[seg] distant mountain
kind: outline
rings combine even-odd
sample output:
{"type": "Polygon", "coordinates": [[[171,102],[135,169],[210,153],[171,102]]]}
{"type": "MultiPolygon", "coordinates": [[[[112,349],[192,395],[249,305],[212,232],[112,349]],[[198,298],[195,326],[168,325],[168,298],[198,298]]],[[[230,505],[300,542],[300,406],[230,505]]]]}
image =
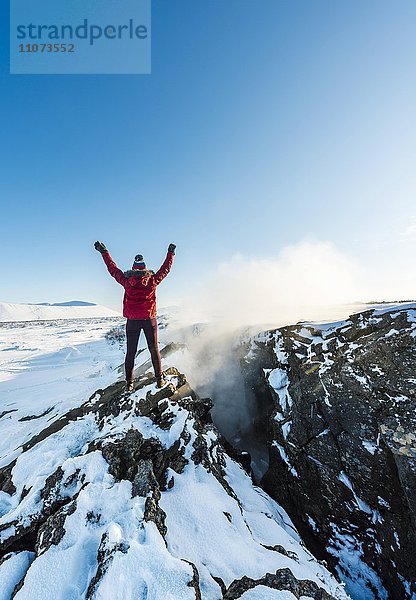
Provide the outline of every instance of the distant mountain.
{"type": "Polygon", "coordinates": [[[73,319],[78,318],[113,317],[121,316],[121,314],[109,308],[91,303],[75,301],[56,304],[34,304],[0,303],[0,322],[28,321],[41,320],[73,319]]]}
{"type": "Polygon", "coordinates": [[[36,303],[35,306],[97,306],[97,304],[93,303],[76,300],[72,300],[74,301],[70,301],[61,303],[48,303],[46,302],[42,303],[36,303]]]}

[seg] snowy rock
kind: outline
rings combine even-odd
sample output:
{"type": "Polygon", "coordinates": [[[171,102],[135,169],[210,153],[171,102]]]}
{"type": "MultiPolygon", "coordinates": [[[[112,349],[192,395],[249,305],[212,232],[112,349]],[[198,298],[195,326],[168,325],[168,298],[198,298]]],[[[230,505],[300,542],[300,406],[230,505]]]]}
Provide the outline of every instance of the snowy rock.
{"type": "Polygon", "coordinates": [[[0,521],[0,550],[4,558],[0,565],[0,588],[17,600],[40,598],[118,599],[146,597],[163,600],[239,598],[265,589],[285,597],[347,600],[344,589],[320,562],[315,559],[303,545],[287,514],[259,488],[255,487],[246,471],[248,459],[223,443],[210,418],[211,403],[197,397],[179,371],[169,369],[167,386],[159,391],[149,375],[140,376],[134,393],[126,395],[121,382],[97,391],[85,402],[53,420],[23,445],[13,462],[0,469],[0,487],[4,496],[0,521]]]}
{"type": "Polygon", "coordinates": [[[387,598],[397,600],[416,597],[416,562],[414,549],[416,545],[416,307],[411,306],[384,310],[371,310],[351,316],[347,321],[323,325],[301,324],[263,333],[244,342],[241,359],[246,385],[255,393],[261,414],[267,415],[257,427],[269,444],[269,467],[262,481],[263,488],[286,509],[311,551],[321,559],[325,559],[347,584],[346,589],[354,599],[387,598]]]}
{"type": "Polygon", "coordinates": [[[292,592],[294,598],[298,599],[306,596],[315,600],[330,600],[331,596],[324,590],[311,581],[300,581],[295,578],[289,569],[281,569],[272,574],[268,573],[262,578],[258,580],[253,580],[247,577],[244,577],[237,581],[233,582],[223,596],[224,600],[235,600],[245,597],[248,590],[255,590],[262,587],[267,589],[292,592]]]}

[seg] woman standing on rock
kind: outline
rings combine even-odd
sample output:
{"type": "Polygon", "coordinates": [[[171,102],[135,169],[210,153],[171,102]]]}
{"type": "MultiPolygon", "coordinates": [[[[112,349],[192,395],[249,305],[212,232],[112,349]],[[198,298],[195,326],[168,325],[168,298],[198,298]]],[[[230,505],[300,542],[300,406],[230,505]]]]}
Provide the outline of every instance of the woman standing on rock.
{"type": "Polygon", "coordinates": [[[127,350],[125,361],[125,370],[127,390],[134,391],[134,361],[141,331],[144,331],[156,378],[158,388],[163,387],[166,383],[163,377],[160,353],[158,347],[156,312],[156,287],[169,273],[173,262],[176,246],[170,243],[165,261],[156,273],[147,269],[142,255],[136,255],[132,269],[123,273],[117,266],[111,257],[105,245],[98,241],[94,245],[95,249],[100,252],[111,276],[124,287],[123,316],[127,318],[126,328],[127,350]]]}

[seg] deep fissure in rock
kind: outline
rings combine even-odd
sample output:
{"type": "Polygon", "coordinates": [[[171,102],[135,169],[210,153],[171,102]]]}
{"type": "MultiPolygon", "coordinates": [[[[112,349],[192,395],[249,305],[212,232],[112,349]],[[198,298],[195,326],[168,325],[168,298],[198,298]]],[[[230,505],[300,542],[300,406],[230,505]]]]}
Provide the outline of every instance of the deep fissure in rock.
{"type": "MultiPolygon", "coordinates": [[[[372,311],[352,316],[348,324],[324,337],[311,326],[291,326],[271,333],[250,347],[250,359],[243,365],[246,386],[265,407],[268,422],[262,430],[264,444],[270,444],[270,465],[260,485],[287,510],[306,544],[316,557],[327,561],[332,569],[348,579],[354,576],[349,564],[340,562],[339,554],[328,554],[328,546],[342,549],[343,537],[351,539],[351,551],[370,566],[393,600],[403,600],[412,596],[416,569],[414,554],[410,549],[415,538],[416,443],[414,420],[416,395],[414,375],[416,369],[413,330],[414,314],[407,320],[406,311],[374,317],[372,311]],[[282,408],[279,404],[282,391],[275,392],[267,382],[267,369],[277,369],[289,375],[287,388],[292,404],[282,408]],[[278,334],[281,341],[281,358],[285,352],[288,359],[278,362],[275,347],[278,334]],[[273,418],[278,408],[279,414],[275,423],[273,418]],[[303,329],[304,338],[297,332],[303,329]]],[[[379,599],[377,584],[369,578],[366,585],[379,599]]]]}

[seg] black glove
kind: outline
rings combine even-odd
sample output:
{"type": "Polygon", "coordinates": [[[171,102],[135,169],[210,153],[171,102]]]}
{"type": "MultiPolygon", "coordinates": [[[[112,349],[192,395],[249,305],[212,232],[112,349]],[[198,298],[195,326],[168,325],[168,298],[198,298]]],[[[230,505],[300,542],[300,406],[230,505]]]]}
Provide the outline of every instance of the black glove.
{"type": "Polygon", "coordinates": [[[172,252],[171,253],[175,254],[176,246],[175,244],[171,243],[168,248],[168,252],[172,252]]]}
{"type": "Polygon", "coordinates": [[[94,245],[94,248],[101,253],[106,252],[107,250],[106,246],[101,242],[97,241],[96,241],[94,245]]]}

